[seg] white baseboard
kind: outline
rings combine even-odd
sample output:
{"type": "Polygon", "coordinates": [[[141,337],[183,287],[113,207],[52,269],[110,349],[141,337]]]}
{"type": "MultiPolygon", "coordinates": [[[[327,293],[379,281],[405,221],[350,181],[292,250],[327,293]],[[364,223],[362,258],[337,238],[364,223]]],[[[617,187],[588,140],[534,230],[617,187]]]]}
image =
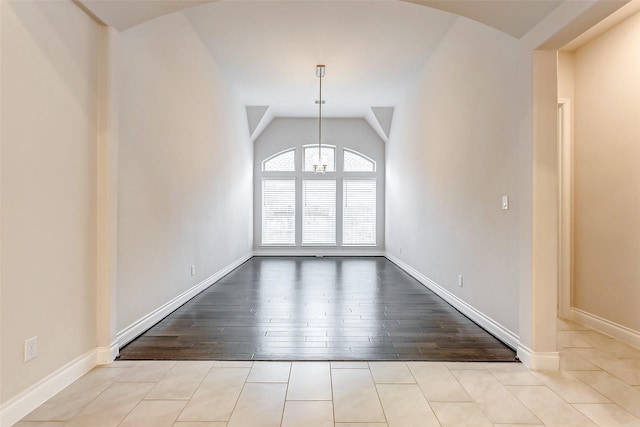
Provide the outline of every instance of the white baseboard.
{"type": "Polygon", "coordinates": [[[517,355],[521,362],[527,367],[532,370],[559,370],[560,366],[560,359],[559,352],[535,352],[523,345],[519,345],[517,349],[517,355]]]}
{"type": "Polygon", "coordinates": [[[39,406],[88,372],[96,366],[97,352],[95,348],[65,365],[13,398],[4,403],[0,408],[0,427],[10,427],[39,406]]]}
{"type": "Polygon", "coordinates": [[[636,347],[640,347],[640,332],[590,313],[574,307],[571,308],[571,320],[613,337],[625,343],[636,347]]]}
{"type": "Polygon", "coordinates": [[[118,333],[116,340],[120,348],[129,343],[182,305],[217,281],[248,260],[254,255],[252,253],[248,253],[202,281],[196,285],[155,310],[136,321],[118,333]]]}
{"type": "Polygon", "coordinates": [[[201,282],[192,288],[133,324],[118,334],[116,340],[108,347],[98,347],[75,359],[1,405],[0,410],[0,427],[9,427],[16,423],[32,411],[98,365],[110,364],[118,355],[120,346],[124,345],[152,326],[167,315],[194,296],[254,256],[250,252],[201,282]]]}
{"type": "Polygon", "coordinates": [[[97,347],[97,355],[96,359],[97,365],[106,365],[111,363],[118,357],[119,353],[119,344],[116,340],[108,347],[97,347]]]}
{"type": "Polygon", "coordinates": [[[350,248],[333,249],[329,248],[320,248],[304,247],[302,248],[290,247],[274,248],[260,248],[253,251],[253,256],[310,256],[325,257],[337,256],[341,257],[346,256],[362,257],[371,256],[385,257],[385,252],[376,248],[362,248],[358,247],[350,248]]]}
{"type": "Polygon", "coordinates": [[[513,349],[517,349],[519,345],[519,337],[517,335],[483,313],[456,296],[403,261],[388,253],[384,256],[400,268],[406,272],[446,301],[459,311],[513,349]]]}

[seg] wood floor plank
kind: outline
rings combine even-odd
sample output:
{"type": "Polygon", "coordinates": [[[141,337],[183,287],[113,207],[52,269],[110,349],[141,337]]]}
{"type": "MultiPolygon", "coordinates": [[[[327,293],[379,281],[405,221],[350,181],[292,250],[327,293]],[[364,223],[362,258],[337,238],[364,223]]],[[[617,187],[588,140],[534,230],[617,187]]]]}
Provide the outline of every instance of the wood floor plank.
{"type": "Polygon", "coordinates": [[[125,360],[409,360],[448,361],[515,361],[514,351],[489,334],[410,276],[382,257],[351,258],[273,257],[254,257],[178,309],[120,351],[120,358],[125,360]]]}

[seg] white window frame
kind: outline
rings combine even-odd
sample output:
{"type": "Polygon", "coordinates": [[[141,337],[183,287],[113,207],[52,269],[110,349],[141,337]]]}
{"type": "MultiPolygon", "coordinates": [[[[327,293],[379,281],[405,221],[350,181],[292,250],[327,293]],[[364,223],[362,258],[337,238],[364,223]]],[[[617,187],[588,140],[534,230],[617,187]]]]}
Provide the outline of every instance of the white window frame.
{"type": "Polygon", "coordinates": [[[368,250],[377,248],[381,249],[384,244],[384,169],[380,170],[377,166],[379,162],[370,156],[350,147],[346,144],[323,144],[323,147],[331,147],[334,151],[335,170],[319,174],[304,170],[305,154],[305,148],[316,145],[301,143],[283,149],[281,144],[278,152],[256,159],[255,164],[256,181],[257,202],[263,202],[262,187],[260,182],[269,179],[295,180],[295,245],[270,244],[262,242],[263,207],[254,210],[259,231],[255,236],[256,246],[262,249],[276,248],[319,249],[325,248],[329,251],[341,248],[349,248],[353,249],[362,248],[368,250]],[[327,244],[303,243],[303,184],[304,180],[330,180],[335,181],[336,193],[336,204],[335,215],[336,227],[335,244],[327,244]],[[368,180],[376,180],[376,229],[375,244],[344,244],[343,240],[344,208],[344,180],[368,180]],[[294,151],[295,166],[293,171],[264,171],[264,162],[290,151],[294,151]],[[374,171],[344,171],[344,152],[350,152],[372,162],[374,171]]]}

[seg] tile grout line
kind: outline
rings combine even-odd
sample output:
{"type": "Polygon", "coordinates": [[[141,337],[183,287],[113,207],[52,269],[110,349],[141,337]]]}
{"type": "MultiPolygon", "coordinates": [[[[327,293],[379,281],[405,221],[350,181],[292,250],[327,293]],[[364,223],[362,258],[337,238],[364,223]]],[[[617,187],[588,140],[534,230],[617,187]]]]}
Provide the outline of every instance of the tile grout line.
{"type": "MultiPolygon", "coordinates": [[[[170,370],[177,365],[177,361],[174,361],[173,365],[162,375],[158,381],[151,381],[145,383],[153,383],[154,385],[149,390],[137,403],[116,425],[116,427],[121,425],[124,421],[134,410],[140,406],[140,405],[151,392],[157,385],[160,380],[165,377],[170,370]]],[[[132,382],[122,381],[121,384],[127,384],[125,383],[134,384],[140,384],[146,382],[132,382]]],[[[141,362],[137,362],[134,368],[139,366],[141,362]]],[[[145,364],[149,364],[149,362],[153,363],[154,361],[145,361],[145,364]]],[[[174,421],[174,424],[177,419],[177,417],[174,421]]]]}
{"type": "Polygon", "coordinates": [[[294,362],[290,362],[289,365],[289,371],[287,380],[286,385],[287,383],[286,387],[281,414],[280,423],[280,427],[282,427],[282,424],[284,420],[284,415],[286,407],[288,393],[290,380],[291,380],[291,376],[294,362]]]}
{"type": "MultiPolygon", "coordinates": [[[[437,415],[436,411],[432,407],[431,403],[420,386],[420,385],[415,376],[408,363],[406,361],[405,364],[416,385],[422,396],[427,404],[427,405],[434,415],[435,418],[439,425],[442,426],[442,422],[441,421],[437,415]]],[[[444,362],[445,364],[444,366],[446,367],[446,362],[444,362]]]]}
{"type": "Polygon", "coordinates": [[[191,394],[191,395],[183,409],[181,410],[176,419],[173,424],[177,423],[180,418],[180,417],[186,409],[193,398],[202,385],[204,381],[206,378],[216,365],[217,361],[213,361],[213,363],[209,369],[202,378],[195,389],[191,394]]]}
{"type": "MultiPolygon", "coordinates": [[[[571,371],[560,370],[558,372],[567,374],[569,377],[588,387],[593,393],[597,394],[612,403],[616,403],[609,398],[593,387],[589,384],[587,384],[582,381],[570,372],[573,372],[571,371]]],[[[598,370],[600,371],[588,371],[591,372],[605,372],[602,370],[598,370]]],[[[574,403],[569,402],[565,399],[563,398],[566,402],[573,405],[574,403]]],[[[545,381],[543,380],[542,379],[543,384],[547,385],[545,381]]],[[[551,387],[546,386],[549,388],[551,387]]]]}
{"type": "MultiPolygon", "coordinates": [[[[252,365],[243,383],[243,385],[231,411],[229,417],[229,419],[223,422],[229,423],[234,413],[238,403],[241,395],[244,390],[247,383],[247,380],[249,376],[250,375],[254,365],[252,365]]],[[[200,421],[203,422],[210,422],[208,421],[200,421]]],[[[220,368],[223,369],[225,368],[220,368]]]]}
{"type": "MultiPolygon", "coordinates": [[[[152,383],[154,384],[137,403],[127,414],[123,416],[121,420],[116,424],[116,426],[120,426],[127,417],[145,400],[145,398],[157,384],[159,382],[146,382],[148,383],[152,383]]],[[[143,384],[143,382],[129,382],[128,384],[143,384]]],[[[121,382],[121,384],[126,384],[128,383],[126,382],[121,382]]]]}
{"type": "MultiPolygon", "coordinates": [[[[60,421],[65,423],[65,424],[71,421],[76,418],[78,414],[79,414],[87,407],[96,400],[110,388],[114,384],[118,381],[114,380],[109,383],[110,384],[94,398],[82,406],[80,408],[77,412],[72,418],[65,420],[46,420],[43,422],[56,422],[60,421]]],[[[105,368],[95,367],[90,371],[86,374],[81,377],[72,384],[74,384],[80,379],[84,377],[91,372],[97,369],[107,369],[105,368]]],[[[18,422],[41,422],[39,421],[23,420],[30,414],[27,414],[24,418],[18,422]]],[[[37,409],[46,403],[46,402],[36,408],[37,409]]]]}
{"type": "Polygon", "coordinates": [[[331,395],[332,413],[333,423],[334,427],[335,427],[336,422],[335,411],[334,397],[333,376],[333,369],[331,363],[331,361],[328,362],[329,366],[329,373],[331,389],[331,395]]]}
{"type": "MultiPolygon", "coordinates": [[[[617,408],[635,418],[639,418],[625,408],[621,406],[614,401],[600,402],[570,402],[552,388],[549,384],[555,384],[553,380],[545,381],[540,379],[540,384],[525,384],[518,381],[509,385],[503,384],[498,377],[499,372],[497,373],[492,370],[486,364],[482,366],[482,371],[489,371],[494,379],[510,392],[509,393],[533,413],[529,407],[512,392],[517,388],[527,388],[540,389],[545,388],[560,401],[565,403],[575,411],[581,414],[591,421],[597,424],[596,420],[592,419],[589,415],[580,411],[576,406],[583,405],[609,405],[613,408],[617,408]]],[[[130,372],[135,372],[135,368],[143,368],[146,362],[138,362],[133,367],[121,368],[124,374],[120,374],[113,379],[106,380],[107,387],[89,402],[81,407],[78,413],[80,413],[104,394],[106,390],[117,384],[147,384],[151,386],[149,390],[120,421],[116,421],[117,425],[122,425],[124,420],[134,411],[138,408],[143,401],[156,401],[160,400],[175,401],[184,401],[184,399],[147,399],[147,397],[160,382],[168,377],[168,372],[179,367],[178,362],[174,361],[174,364],[161,375],[159,380],[155,381],[126,381],[126,374],[130,372]]],[[[407,361],[397,361],[394,363],[402,364],[409,372],[414,381],[413,385],[418,385],[420,391],[427,404],[433,412],[438,423],[441,423],[431,404],[436,402],[443,403],[454,403],[455,401],[441,401],[437,400],[431,401],[425,396],[424,392],[417,381],[413,371],[407,361]]],[[[380,398],[378,386],[384,384],[406,384],[397,382],[377,383],[373,375],[372,368],[372,362],[361,362],[366,363],[366,367],[373,382],[385,419],[388,424],[385,408],[380,398]]],[[[598,394],[603,396],[609,400],[607,396],[603,395],[590,384],[579,378],[573,375],[576,372],[582,372],[561,369],[558,372],[562,375],[566,374],[574,380],[598,394]]],[[[289,362],[288,378],[286,382],[285,398],[280,421],[280,426],[282,427],[286,405],[288,401],[287,396],[292,376],[293,362],[289,362]]],[[[597,366],[596,370],[587,370],[590,372],[609,375],[613,379],[632,387],[636,390],[640,391],[640,387],[632,385],[618,376],[613,374],[608,371],[597,366]]],[[[452,372],[457,371],[464,370],[464,367],[455,366],[450,367],[446,363],[441,363],[444,368],[453,377],[463,390],[467,391],[458,378],[452,372]]],[[[331,365],[331,361],[327,361],[329,368],[329,377],[331,384],[331,395],[332,409],[335,427],[335,408],[334,404],[333,369],[331,365]]],[[[199,390],[207,376],[215,368],[218,361],[213,361],[213,365],[210,366],[208,371],[202,377],[202,378],[187,402],[191,401],[195,393],[199,390]]],[[[249,376],[253,367],[252,365],[245,379],[240,394],[237,399],[231,414],[235,412],[239,398],[245,388],[249,376]]],[[[472,402],[464,401],[457,401],[459,403],[472,403],[478,407],[478,401],[472,398],[472,402]]],[[[634,358],[617,358],[617,360],[637,360],[634,358]]],[[[531,374],[535,372],[525,368],[521,372],[527,372],[531,374]]],[[[587,359],[580,356],[576,356],[590,363],[592,359],[587,359]]],[[[518,373],[522,370],[517,369],[512,372],[518,373]]],[[[66,421],[67,422],[72,421],[77,415],[66,421]]],[[[539,420],[538,416],[534,413],[535,417],[543,424],[543,422],[539,420]]],[[[434,362],[425,362],[428,364],[434,362]]],[[[588,347],[595,349],[595,347],[588,347]]],[[[180,414],[185,410],[183,409],[180,414]]]]}
{"type": "MultiPolygon", "coordinates": [[[[378,388],[372,373],[371,370],[371,362],[367,362],[368,367],[369,367],[368,371],[375,389],[377,398],[383,413],[384,419],[385,417],[385,422],[388,426],[389,423],[387,418],[385,409],[379,394],[378,388]]],[[[401,362],[399,363],[404,363],[406,367],[406,362],[401,362]]]]}

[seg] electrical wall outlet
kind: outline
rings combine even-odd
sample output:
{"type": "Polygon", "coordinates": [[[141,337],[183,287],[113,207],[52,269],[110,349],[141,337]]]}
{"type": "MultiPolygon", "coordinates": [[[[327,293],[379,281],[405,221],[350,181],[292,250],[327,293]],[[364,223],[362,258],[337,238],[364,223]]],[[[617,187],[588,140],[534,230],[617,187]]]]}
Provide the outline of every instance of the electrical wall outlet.
{"type": "Polygon", "coordinates": [[[24,359],[25,363],[37,357],[38,353],[38,338],[39,337],[35,336],[25,341],[24,348],[24,359]]]}
{"type": "Polygon", "coordinates": [[[195,265],[191,265],[191,271],[190,269],[191,276],[195,276],[195,265]]]}
{"type": "Polygon", "coordinates": [[[458,275],[458,283],[459,287],[463,287],[463,277],[462,275],[458,275]]]}
{"type": "Polygon", "coordinates": [[[505,195],[506,196],[502,196],[502,209],[504,210],[508,210],[509,208],[509,197],[505,195]]]}

